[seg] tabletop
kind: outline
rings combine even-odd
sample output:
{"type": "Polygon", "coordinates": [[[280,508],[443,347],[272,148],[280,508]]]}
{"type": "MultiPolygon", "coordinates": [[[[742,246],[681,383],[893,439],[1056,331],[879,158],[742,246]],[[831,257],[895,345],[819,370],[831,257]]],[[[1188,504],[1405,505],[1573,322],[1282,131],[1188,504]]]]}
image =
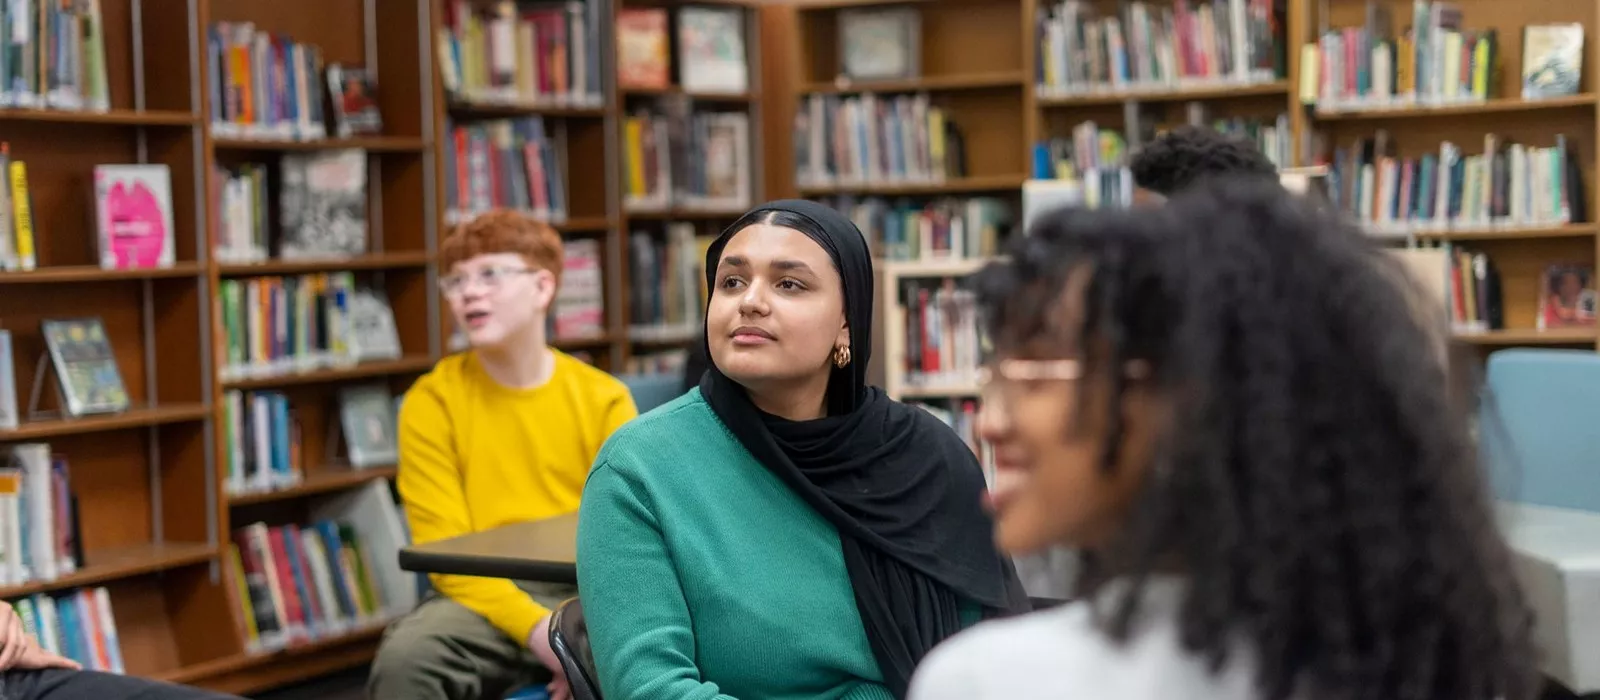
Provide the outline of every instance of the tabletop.
{"type": "Polygon", "coordinates": [[[576,544],[577,513],[545,519],[510,524],[480,532],[403,548],[398,555],[401,569],[415,572],[493,577],[515,580],[576,584],[575,548],[576,544]]]}

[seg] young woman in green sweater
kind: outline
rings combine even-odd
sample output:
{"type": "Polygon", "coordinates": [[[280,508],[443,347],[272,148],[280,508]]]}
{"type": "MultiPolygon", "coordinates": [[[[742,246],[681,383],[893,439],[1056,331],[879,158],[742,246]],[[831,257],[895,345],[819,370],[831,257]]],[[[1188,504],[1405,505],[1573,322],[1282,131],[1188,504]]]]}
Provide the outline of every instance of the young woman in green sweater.
{"type": "Polygon", "coordinates": [[[976,458],[959,436],[926,411],[892,401],[865,381],[872,327],[873,279],[869,249],[859,230],[843,215],[813,201],[785,200],[762,205],[731,225],[708,249],[705,349],[711,363],[699,387],[624,426],[602,447],[583,493],[578,534],[578,576],[599,682],[607,700],[884,700],[903,697],[916,664],[935,644],[985,617],[1024,612],[1028,603],[1011,565],[993,546],[991,521],[981,508],[984,481],[976,458]]]}

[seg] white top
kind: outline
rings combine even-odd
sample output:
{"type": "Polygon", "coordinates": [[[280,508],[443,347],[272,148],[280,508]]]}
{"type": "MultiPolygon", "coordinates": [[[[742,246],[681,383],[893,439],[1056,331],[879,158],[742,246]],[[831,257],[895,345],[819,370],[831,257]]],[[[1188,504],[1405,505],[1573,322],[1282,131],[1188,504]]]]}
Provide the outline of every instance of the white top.
{"type": "Polygon", "coordinates": [[[1241,642],[1230,652],[1227,664],[1213,675],[1202,658],[1182,649],[1176,620],[1181,584],[1174,579],[1153,579],[1147,582],[1143,604],[1125,645],[1119,645],[1095,626],[1089,602],[1079,601],[1017,617],[981,623],[938,646],[922,661],[912,681],[908,700],[1058,700],[1062,698],[1092,698],[1096,700],[1168,700],[1172,698],[1215,700],[1253,700],[1260,696],[1255,685],[1255,655],[1241,642]]]}

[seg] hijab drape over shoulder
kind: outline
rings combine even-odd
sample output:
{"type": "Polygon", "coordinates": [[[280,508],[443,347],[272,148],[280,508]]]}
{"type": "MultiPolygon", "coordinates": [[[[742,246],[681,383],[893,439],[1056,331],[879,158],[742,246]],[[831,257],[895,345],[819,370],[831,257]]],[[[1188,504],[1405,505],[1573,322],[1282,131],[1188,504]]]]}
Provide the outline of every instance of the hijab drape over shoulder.
{"type": "MultiPolygon", "coordinates": [[[[1028,602],[1010,562],[993,545],[991,520],[981,507],[984,479],[972,450],[949,428],[928,412],[889,399],[880,389],[866,385],[874,300],[872,260],[864,236],[845,216],[823,205],[803,200],[779,200],[762,205],[728,228],[708,249],[706,264],[708,289],[716,290],[715,275],[723,248],[734,234],[769,211],[786,211],[812,221],[815,231],[801,230],[827,251],[840,273],[851,340],[851,363],[832,370],[827,389],[828,416],[811,421],[791,421],[759,411],[742,388],[710,362],[699,387],[712,409],[749,452],[837,528],[856,603],[886,686],[902,698],[916,664],[933,646],[961,629],[960,605],[980,606],[986,616],[1024,612],[1028,602]]],[[[703,338],[702,352],[710,359],[709,339],[703,338]]]]}

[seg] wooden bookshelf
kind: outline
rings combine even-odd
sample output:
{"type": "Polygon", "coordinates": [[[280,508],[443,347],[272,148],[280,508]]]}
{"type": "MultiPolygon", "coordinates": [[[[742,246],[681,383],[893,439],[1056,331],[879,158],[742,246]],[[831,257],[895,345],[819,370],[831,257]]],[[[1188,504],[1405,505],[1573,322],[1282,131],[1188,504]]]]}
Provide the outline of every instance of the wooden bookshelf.
{"type": "MultiPolygon", "coordinates": [[[[1493,29],[1496,35],[1496,69],[1485,80],[1487,91],[1462,102],[1378,104],[1351,98],[1328,106],[1308,106],[1302,126],[1307,140],[1347,148],[1358,140],[1383,133],[1393,158],[1414,160],[1439,151],[1441,142],[1455,143],[1463,158],[1483,152],[1486,134],[1530,148],[1556,146],[1557,134],[1564,138],[1583,175],[1580,193],[1588,219],[1569,224],[1513,223],[1475,230],[1470,225],[1442,232],[1418,231],[1413,240],[1426,247],[1440,241],[1454,249],[1483,254],[1499,273],[1503,329],[1457,333],[1457,340],[1487,353],[1507,347],[1540,346],[1596,349],[1595,328],[1537,330],[1537,311],[1544,272],[1551,263],[1571,263],[1593,266],[1597,259],[1596,203],[1600,186],[1594,165],[1600,125],[1594,78],[1600,66],[1594,37],[1600,22],[1595,4],[1509,3],[1486,0],[1457,1],[1463,32],[1493,29]],[[1576,95],[1524,99],[1522,92],[1524,26],[1532,23],[1580,23],[1585,33],[1581,81],[1576,95]]],[[[1365,3],[1336,0],[1306,8],[1291,29],[1295,45],[1314,42],[1322,31],[1367,24],[1365,3]]],[[[1396,0],[1379,4],[1390,13],[1392,32],[1411,24],[1411,3],[1396,0]]],[[[1411,244],[1402,234],[1395,245],[1411,244]]]]}
{"type": "Polygon", "coordinates": [[[37,268],[0,274],[0,326],[11,333],[22,424],[0,432],[0,448],[40,441],[69,463],[83,557],[72,572],[0,588],[4,600],[103,585],[109,593],[127,673],[246,693],[370,661],[378,630],[366,629],[275,653],[247,649],[228,549],[232,529],[250,522],[303,523],[309,512],[302,502],[393,477],[394,467],[355,471],[321,455],[336,452],[324,427],[338,419],[336,390],[353,382],[385,382],[399,394],[441,354],[432,267],[438,223],[430,193],[434,189],[433,54],[416,40],[433,27],[429,8],[415,5],[377,12],[373,0],[203,0],[187,3],[101,0],[110,106],[106,111],[6,108],[0,114],[11,156],[27,164],[37,268]],[[223,320],[216,296],[225,279],[346,271],[387,294],[404,353],[397,359],[295,374],[224,381],[223,320]],[[215,167],[335,149],[366,152],[368,254],[345,260],[267,260],[252,264],[224,264],[213,252],[215,167]],[[320,48],[322,60],[375,69],[382,134],[283,141],[217,133],[207,43],[209,29],[217,22],[252,22],[257,29],[320,48]],[[159,163],[170,170],[176,263],[156,269],[101,269],[96,253],[92,175],[96,164],[159,163]],[[63,417],[57,409],[54,377],[46,373],[37,416],[27,406],[41,349],[40,320],[94,315],[102,320],[133,408],[115,414],[63,417]],[[228,495],[225,394],[230,390],[283,390],[304,431],[302,481],[278,492],[228,495]]]}
{"type": "MultiPolygon", "coordinates": [[[[1595,346],[1594,330],[1535,330],[1537,291],[1543,269],[1553,262],[1596,263],[1600,242],[1595,207],[1600,197],[1594,162],[1600,131],[1595,73],[1600,67],[1599,17],[1593,3],[1548,4],[1468,0],[1459,1],[1463,30],[1496,29],[1497,59],[1486,98],[1470,102],[1425,104],[1347,102],[1323,104],[1302,95],[1301,49],[1330,29],[1362,26],[1370,4],[1360,0],[1280,0],[1281,56],[1270,78],[1254,74],[1245,82],[1213,84],[1197,79],[1156,87],[1077,86],[1073,89],[1033,87],[1046,79],[1048,58],[1037,37],[1055,2],[1028,0],[1015,4],[938,0],[903,2],[856,0],[798,0],[769,10],[770,62],[783,64],[769,82],[789,89],[768,91],[778,112],[765,124],[768,141],[793,136],[795,120],[810,95],[846,96],[868,92],[928,94],[932,104],[946,107],[952,119],[985,134],[968,138],[969,176],[941,182],[813,182],[798,174],[792,149],[774,149],[768,187],[774,196],[931,198],[1009,192],[1031,175],[1032,145],[1051,137],[1072,137],[1074,126],[1087,122],[1125,134],[1132,118],[1168,126],[1187,121],[1190,110],[1202,107],[1210,120],[1251,119],[1276,124],[1282,150],[1272,154],[1285,169],[1314,163],[1321,143],[1343,144],[1380,129],[1387,133],[1399,157],[1417,157],[1447,140],[1460,146],[1463,157],[1481,151],[1485,134],[1494,133],[1513,143],[1547,147],[1561,133],[1582,171],[1587,218],[1569,223],[1534,221],[1373,234],[1395,246],[1444,244],[1485,253],[1500,271],[1506,329],[1460,335],[1460,340],[1489,350],[1510,346],[1595,346]],[[908,8],[921,13],[921,74],[895,80],[851,81],[839,78],[838,13],[857,8],[908,8]],[[1576,22],[1586,29],[1581,82],[1576,95],[1525,100],[1521,93],[1523,27],[1528,24],[1576,22]],[[775,27],[798,29],[780,35],[775,27]],[[958,27],[960,40],[947,40],[958,27]]],[[[1394,33],[1411,24],[1412,0],[1378,0],[1390,13],[1394,33]]],[[[1101,17],[1115,15],[1118,3],[1094,2],[1086,6],[1101,17]]],[[[1152,10],[1172,6],[1165,0],[1148,0],[1152,10]]],[[[1140,145],[1129,137],[1129,152],[1140,145]]]]}

